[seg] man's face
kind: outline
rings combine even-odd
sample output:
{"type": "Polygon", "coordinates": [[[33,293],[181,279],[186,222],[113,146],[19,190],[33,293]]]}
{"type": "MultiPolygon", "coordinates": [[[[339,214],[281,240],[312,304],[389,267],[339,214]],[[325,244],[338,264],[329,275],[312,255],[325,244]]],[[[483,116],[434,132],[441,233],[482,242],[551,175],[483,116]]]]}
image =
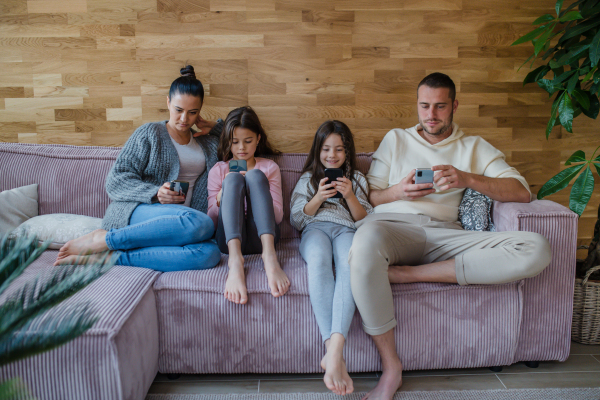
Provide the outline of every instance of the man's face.
{"type": "Polygon", "coordinates": [[[428,134],[434,136],[450,135],[452,131],[453,114],[458,106],[458,100],[453,102],[449,96],[449,88],[433,88],[423,85],[418,90],[418,112],[419,122],[424,131],[428,134]]]}

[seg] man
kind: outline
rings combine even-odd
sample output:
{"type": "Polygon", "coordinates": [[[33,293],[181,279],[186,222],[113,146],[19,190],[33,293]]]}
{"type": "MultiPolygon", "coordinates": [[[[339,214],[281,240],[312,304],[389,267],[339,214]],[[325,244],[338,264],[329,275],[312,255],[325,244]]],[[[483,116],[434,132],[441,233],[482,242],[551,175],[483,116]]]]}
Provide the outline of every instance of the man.
{"type": "Polygon", "coordinates": [[[364,330],[371,335],[381,356],[383,373],[377,386],[363,398],[371,400],[390,400],[402,382],[402,364],[396,352],[393,330],[396,325],[390,283],[437,282],[468,284],[493,284],[509,282],[537,275],[550,263],[551,253],[548,241],[540,235],[528,232],[467,232],[457,223],[459,206],[465,188],[471,188],[497,201],[529,203],[531,194],[524,178],[505,162],[504,155],[479,136],[466,137],[452,119],[458,107],[453,81],[445,74],[433,73],[422,80],[418,87],[418,125],[406,130],[394,129],[387,133],[374,155],[368,178],[371,189],[370,199],[375,212],[357,223],[358,228],[350,251],[351,285],[356,304],[362,316],[364,330]],[[415,168],[427,168],[435,170],[434,183],[414,184],[415,168]]]}

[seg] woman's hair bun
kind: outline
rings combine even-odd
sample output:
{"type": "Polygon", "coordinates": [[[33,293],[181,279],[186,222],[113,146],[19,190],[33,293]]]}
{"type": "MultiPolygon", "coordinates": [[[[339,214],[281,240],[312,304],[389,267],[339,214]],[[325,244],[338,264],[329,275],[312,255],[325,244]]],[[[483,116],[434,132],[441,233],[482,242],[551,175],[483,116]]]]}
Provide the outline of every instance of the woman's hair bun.
{"type": "Polygon", "coordinates": [[[193,66],[189,65],[185,66],[185,67],[180,69],[180,72],[181,76],[186,77],[190,77],[195,79],[196,77],[193,66]]]}

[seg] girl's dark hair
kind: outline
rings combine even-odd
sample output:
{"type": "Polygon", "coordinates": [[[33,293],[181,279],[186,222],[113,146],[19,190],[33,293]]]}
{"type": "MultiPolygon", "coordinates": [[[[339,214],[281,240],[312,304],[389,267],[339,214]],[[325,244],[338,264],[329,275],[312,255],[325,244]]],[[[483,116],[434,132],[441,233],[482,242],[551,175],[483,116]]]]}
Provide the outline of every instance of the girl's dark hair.
{"type": "Polygon", "coordinates": [[[218,156],[221,161],[226,161],[232,158],[231,146],[233,139],[234,130],[239,127],[247,129],[261,136],[260,137],[254,156],[275,155],[281,154],[278,150],[274,149],[269,142],[266,134],[255,111],[249,105],[232,110],[226,118],[218,147],[218,156]]]}
{"type": "Polygon", "coordinates": [[[325,176],[324,171],[324,167],[320,159],[320,153],[325,140],[332,134],[336,134],[341,137],[345,151],[345,162],[342,167],[343,175],[352,182],[355,182],[360,189],[367,195],[369,194],[355,178],[356,164],[356,154],[353,136],[348,126],[343,122],[336,120],[327,120],[317,130],[315,134],[312,146],[301,174],[308,172],[312,174],[310,181],[310,186],[312,186],[312,192],[309,190],[311,196],[313,196],[318,192],[319,183],[325,176]]]}
{"type": "Polygon", "coordinates": [[[173,81],[170,88],[169,93],[169,99],[171,99],[177,94],[182,94],[191,95],[195,97],[199,97],[203,103],[204,97],[204,91],[202,83],[196,78],[193,66],[188,65],[180,69],[181,76],[173,81]]]}

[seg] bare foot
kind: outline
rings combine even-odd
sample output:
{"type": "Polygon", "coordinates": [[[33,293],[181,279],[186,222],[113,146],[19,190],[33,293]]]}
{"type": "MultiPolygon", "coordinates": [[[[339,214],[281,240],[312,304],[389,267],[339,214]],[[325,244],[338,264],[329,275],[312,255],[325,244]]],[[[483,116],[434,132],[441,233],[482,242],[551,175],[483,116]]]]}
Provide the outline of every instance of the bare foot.
{"type": "Polygon", "coordinates": [[[230,301],[236,304],[246,304],[248,300],[244,269],[244,261],[242,256],[236,257],[230,255],[228,264],[229,266],[229,271],[225,287],[224,296],[230,301]]]}
{"type": "Polygon", "coordinates": [[[276,253],[273,253],[262,256],[270,290],[271,290],[271,294],[275,297],[279,297],[285,294],[288,290],[290,286],[290,282],[289,279],[285,273],[281,268],[277,258],[276,253]]]}
{"type": "Polygon", "coordinates": [[[108,247],[105,239],[107,231],[105,230],[99,229],[91,232],[79,238],[70,241],[60,248],[57,260],[60,260],[72,255],[78,256],[79,255],[85,255],[107,251],[108,247]]]}
{"type": "Polygon", "coordinates": [[[321,361],[321,366],[326,372],[324,378],[324,382],[328,389],[338,395],[344,395],[352,393],[354,389],[353,386],[353,382],[348,373],[342,354],[332,354],[328,351],[321,361]]]}
{"type": "Polygon", "coordinates": [[[402,364],[399,362],[384,369],[381,377],[376,387],[365,395],[361,400],[392,400],[395,393],[400,387],[402,384],[402,364]]]}
{"type": "Polygon", "coordinates": [[[83,265],[101,263],[105,263],[109,261],[113,253],[114,252],[103,252],[101,253],[96,253],[88,256],[82,255],[70,255],[56,261],[53,266],[62,265],[83,265]]]}

